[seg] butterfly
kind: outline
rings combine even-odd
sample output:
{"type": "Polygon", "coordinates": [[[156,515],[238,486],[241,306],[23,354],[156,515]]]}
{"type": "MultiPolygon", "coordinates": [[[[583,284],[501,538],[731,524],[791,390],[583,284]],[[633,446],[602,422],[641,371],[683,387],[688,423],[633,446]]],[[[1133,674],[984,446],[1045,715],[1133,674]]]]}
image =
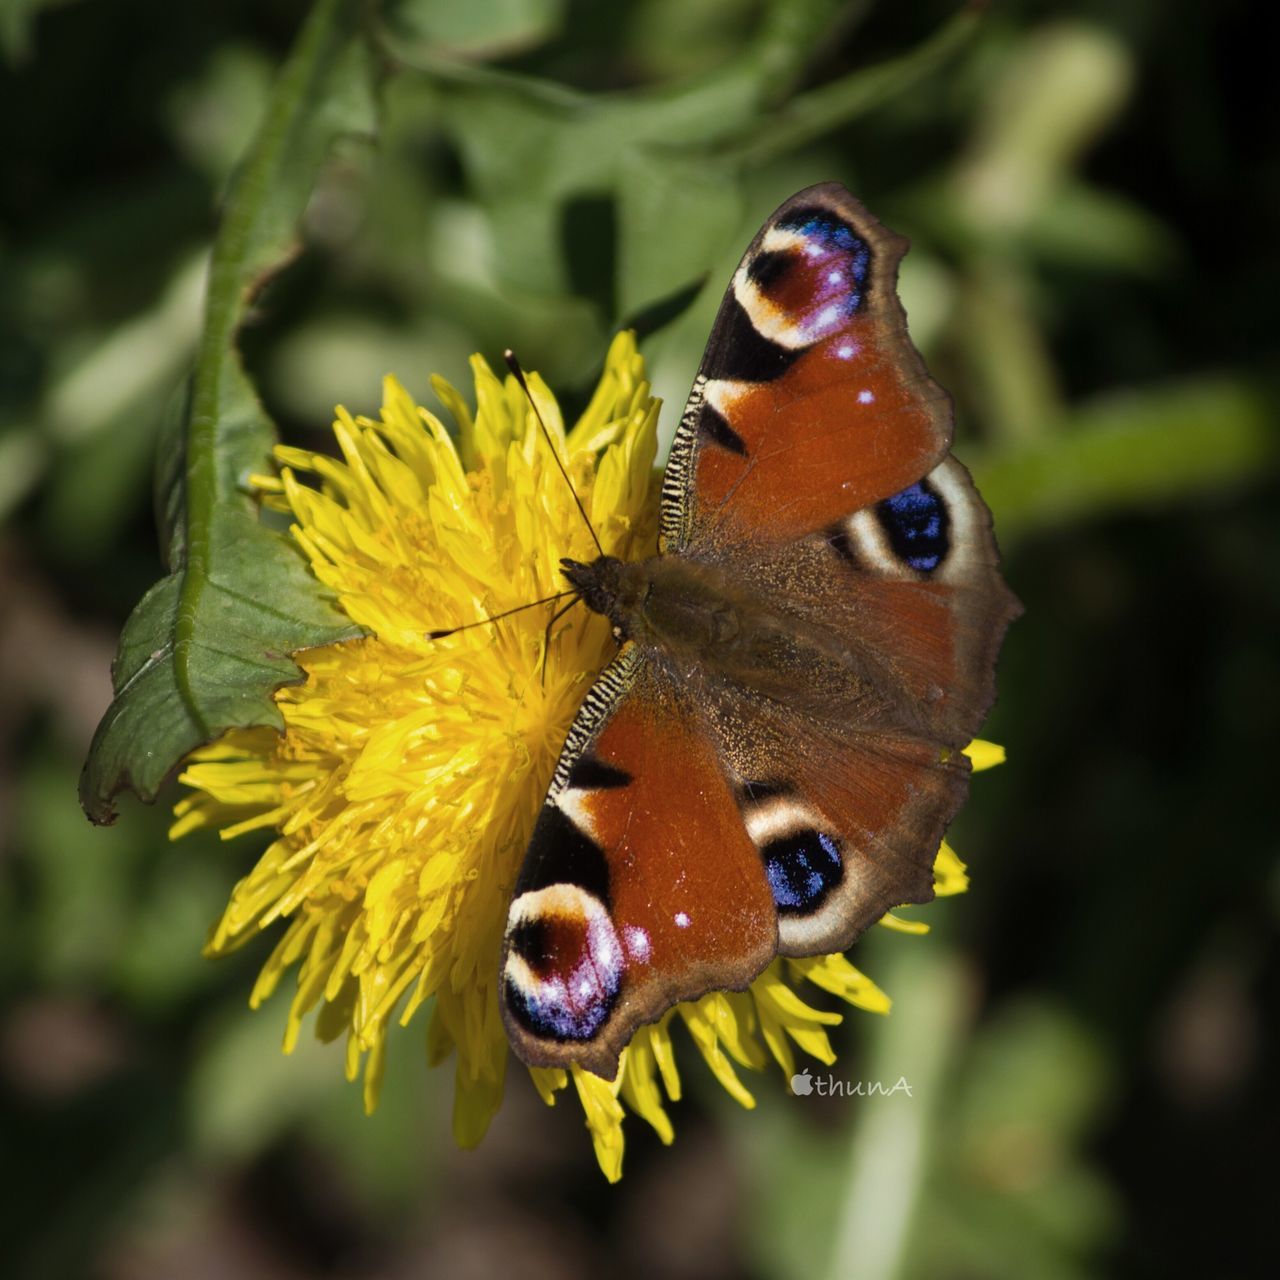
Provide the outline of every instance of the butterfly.
{"type": "Polygon", "coordinates": [[[632,1033],[682,1000],[747,985],[776,957],[841,952],[891,907],[932,899],[932,865],[941,837],[967,795],[970,769],[964,752],[994,700],[994,663],[1005,630],[1021,608],[1001,578],[990,516],[966,469],[950,455],[953,410],[910,341],[895,282],[906,242],[883,227],[838,183],[803,189],[772,214],[747,250],[724,297],[666,465],[661,494],[659,555],[645,561],[563,561],[564,576],[587,607],[609,618],[621,647],[587,694],[571,726],[510,900],[500,971],[502,1013],[513,1049],[528,1065],[579,1066],[611,1079],[632,1033]]]}

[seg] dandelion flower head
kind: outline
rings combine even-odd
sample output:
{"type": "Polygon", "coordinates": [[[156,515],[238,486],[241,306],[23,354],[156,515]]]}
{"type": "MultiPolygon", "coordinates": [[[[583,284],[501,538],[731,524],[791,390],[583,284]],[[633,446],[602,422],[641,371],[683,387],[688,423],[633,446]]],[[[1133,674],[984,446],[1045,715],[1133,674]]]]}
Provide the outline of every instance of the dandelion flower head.
{"type": "MultiPolygon", "coordinates": [[[[559,405],[540,378],[528,375],[529,392],[574,486],[570,492],[523,389],[474,356],[475,410],[447,381],[432,379],[453,431],[388,377],[378,420],[338,412],[334,427],[340,459],[284,445],[276,449],[280,475],[254,478],[267,503],[291,515],[293,536],[316,574],[365,637],[295,655],[306,679],[275,695],[286,728],[234,730],[188,758],[171,835],[214,826],[226,838],[268,829],[273,842],[236,887],[207,944],[210,954],[223,954],[270,928],[279,936],[250,996],[255,1007],[296,971],[284,1040],[289,1052],[310,1014],[322,1040],[345,1039],[347,1076],[363,1079],[365,1107],[376,1107],[390,1026],[409,1023],[429,1003],[428,1056],[433,1063],[455,1061],[454,1134],[465,1147],[478,1143],[501,1102],[509,1053],[498,1002],[498,963],[509,896],[568,727],[586,691],[615,650],[607,619],[576,607],[547,630],[552,604],[434,641],[429,633],[470,623],[563,591],[561,558],[593,559],[596,549],[573,496],[576,491],[606,552],[627,560],[651,555],[657,543],[657,411],[633,334],[622,333],[609,350],[601,380],[578,422],[566,430],[559,405]]],[[[682,1093],[671,1029],[680,1022],[716,1078],[743,1106],[755,1105],[737,1068],[795,1070],[796,1047],[827,1065],[836,1059],[826,1030],[842,1015],[811,1006],[797,990],[815,986],[867,1011],[887,1012],[889,999],[841,955],[776,961],[743,993],[716,993],[677,1007],[633,1037],[613,1082],[580,1070],[530,1069],[533,1084],[548,1104],[573,1080],[602,1170],[613,1181],[622,1174],[624,1114],[632,1110],[669,1143],[675,1134],[665,1106],[682,1093]]],[[[967,884],[963,866],[944,842],[934,872],[938,894],[960,892],[967,884]]],[[[969,750],[976,768],[998,761],[1000,750],[978,742],[969,750]]]]}

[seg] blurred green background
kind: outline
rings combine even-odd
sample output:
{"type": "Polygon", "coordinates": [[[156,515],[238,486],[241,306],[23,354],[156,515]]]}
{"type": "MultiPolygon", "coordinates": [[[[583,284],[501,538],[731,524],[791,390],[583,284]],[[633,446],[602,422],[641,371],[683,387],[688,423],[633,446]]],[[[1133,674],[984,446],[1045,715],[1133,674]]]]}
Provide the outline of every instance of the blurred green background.
{"type": "MultiPolygon", "coordinates": [[[[198,949],[253,843],[165,842],[166,808],[127,803],[115,828],[91,829],[75,802],[76,777],[109,691],[108,667],[123,618],[160,572],[150,490],[157,424],[199,341],[203,276],[223,194],[309,11],[296,0],[87,3],[4,0],[0,14],[0,952],[0,1272],[10,1277],[335,1276],[1041,1277],[1273,1275],[1280,885],[1274,803],[1280,697],[1280,542],[1275,311],[1280,262],[1277,110],[1257,93],[1275,75],[1256,4],[1011,1],[980,10],[817,0],[431,0],[359,7],[379,78],[377,114],[340,142],[305,210],[303,250],[258,301],[240,347],[265,404],[287,438],[323,447],[333,404],[370,411],[392,369],[428,404],[432,370],[463,383],[467,353],[512,347],[579,405],[618,324],[639,324],[671,433],[725,281],[760,220],[799,186],[838,178],[913,244],[902,278],[914,338],[958,405],[957,453],[977,471],[1026,612],[1007,642],[989,736],[1009,745],[1009,764],[980,778],[952,837],[974,874],[969,895],[911,913],[935,926],[923,939],[874,931],[853,956],[896,1000],[891,1018],[847,1017],[837,1076],[912,1081],[913,1098],[790,1098],[778,1079],[751,1081],[761,1106],[742,1114],[683,1046],[686,1086],[673,1149],[630,1120],[624,1182],[606,1186],[571,1102],[546,1111],[513,1072],[504,1109],[478,1152],[455,1152],[447,1132],[451,1073],[425,1070],[421,1020],[393,1038],[382,1109],[368,1120],[332,1046],[280,1057],[281,1003],[251,1016],[244,1000],[270,940],[214,965],[198,949]]],[[[347,121],[363,87],[337,75],[314,86],[314,107],[347,121]]]]}

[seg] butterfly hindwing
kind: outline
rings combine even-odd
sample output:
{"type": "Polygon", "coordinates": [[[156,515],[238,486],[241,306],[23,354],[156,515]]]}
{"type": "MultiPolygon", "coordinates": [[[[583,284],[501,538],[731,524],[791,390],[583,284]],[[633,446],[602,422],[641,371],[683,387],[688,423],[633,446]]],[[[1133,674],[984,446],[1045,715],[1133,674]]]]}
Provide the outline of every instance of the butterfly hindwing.
{"type": "Polygon", "coordinates": [[[846,699],[828,715],[816,716],[772,700],[762,701],[753,690],[724,685],[715,701],[722,743],[736,773],[749,780],[742,786],[744,822],[764,865],[778,915],[779,953],[803,956],[841,951],[888,910],[902,904],[932,899],[932,864],[942,835],[964,799],[969,775],[968,761],[959,751],[941,750],[928,739],[889,729],[870,730],[844,718],[861,713],[856,699],[846,699]]]}

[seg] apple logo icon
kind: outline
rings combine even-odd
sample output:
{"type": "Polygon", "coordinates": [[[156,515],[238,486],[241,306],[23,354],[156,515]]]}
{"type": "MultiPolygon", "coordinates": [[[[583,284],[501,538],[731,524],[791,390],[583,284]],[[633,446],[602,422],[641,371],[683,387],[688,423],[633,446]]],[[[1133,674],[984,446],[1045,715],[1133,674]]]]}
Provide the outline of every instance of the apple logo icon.
{"type": "Polygon", "coordinates": [[[807,1070],[801,1073],[794,1074],[791,1078],[790,1083],[793,1094],[800,1096],[806,1096],[811,1094],[813,1087],[811,1073],[807,1070]]]}

